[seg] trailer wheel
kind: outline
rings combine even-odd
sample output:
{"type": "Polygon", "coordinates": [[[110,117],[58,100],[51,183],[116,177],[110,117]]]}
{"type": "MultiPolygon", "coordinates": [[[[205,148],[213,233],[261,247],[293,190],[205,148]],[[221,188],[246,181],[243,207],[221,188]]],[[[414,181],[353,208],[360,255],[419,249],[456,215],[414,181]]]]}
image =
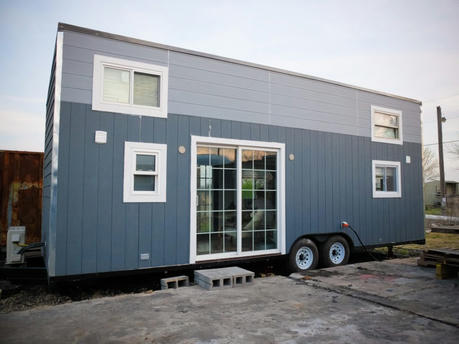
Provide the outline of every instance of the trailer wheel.
{"type": "Polygon", "coordinates": [[[350,250],[349,245],[346,239],[341,236],[337,235],[329,238],[321,247],[321,260],[325,267],[331,267],[335,266],[344,265],[348,262],[350,254],[350,250]]]}
{"type": "Polygon", "coordinates": [[[299,272],[308,270],[316,268],[319,260],[319,256],[318,249],[314,242],[309,239],[304,238],[297,241],[292,248],[290,252],[289,259],[289,266],[291,270],[299,272]]]}

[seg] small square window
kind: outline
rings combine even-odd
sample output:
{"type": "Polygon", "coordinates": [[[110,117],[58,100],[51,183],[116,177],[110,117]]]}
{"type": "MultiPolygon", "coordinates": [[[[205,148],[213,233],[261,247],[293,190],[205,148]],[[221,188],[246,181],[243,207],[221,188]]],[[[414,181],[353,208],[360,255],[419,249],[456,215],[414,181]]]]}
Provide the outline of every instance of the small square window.
{"type": "Polygon", "coordinates": [[[155,65],[98,55],[94,55],[93,89],[92,110],[158,117],[167,117],[168,67],[155,65]]]}
{"type": "Polygon", "coordinates": [[[379,142],[401,144],[403,143],[402,136],[402,112],[397,110],[388,109],[375,106],[371,106],[371,133],[372,141],[379,142]]]}
{"type": "Polygon", "coordinates": [[[166,170],[167,146],[163,144],[159,144],[132,142],[125,142],[124,186],[124,191],[123,198],[124,202],[166,202],[166,170]]]}
{"type": "Polygon", "coordinates": [[[386,161],[379,161],[373,160],[373,198],[401,198],[401,179],[400,162],[386,161]]]}

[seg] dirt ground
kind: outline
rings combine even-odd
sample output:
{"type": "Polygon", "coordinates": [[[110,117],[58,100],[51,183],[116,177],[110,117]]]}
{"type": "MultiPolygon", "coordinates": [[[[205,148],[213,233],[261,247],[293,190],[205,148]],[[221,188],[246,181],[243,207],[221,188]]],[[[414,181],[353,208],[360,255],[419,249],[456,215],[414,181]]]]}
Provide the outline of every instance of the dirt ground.
{"type": "Polygon", "coordinates": [[[459,336],[459,280],[436,280],[434,269],[418,267],[414,259],[393,260],[360,263],[329,269],[321,269],[288,277],[278,276],[255,279],[254,285],[209,291],[196,286],[169,290],[101,298],[52,306],[44,306],[25,311],[0,314],[0,331],[3,341],[10,343],[24,343],[33,338],[34,343],[56,343],[71,342],[96,343],[323,343],[456,343],[459,336]]]}

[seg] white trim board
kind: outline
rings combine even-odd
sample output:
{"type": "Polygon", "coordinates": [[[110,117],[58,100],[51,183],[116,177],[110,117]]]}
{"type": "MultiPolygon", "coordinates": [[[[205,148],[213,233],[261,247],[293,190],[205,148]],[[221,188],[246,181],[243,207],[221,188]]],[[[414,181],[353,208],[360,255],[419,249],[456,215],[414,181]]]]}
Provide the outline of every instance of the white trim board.
{"type": "Polygon", "coordinates": [[[190,190],[190,252],[189,263],[192,264],[203,261],[217,259],[244,257],[254,256],[266,254],[286,253],[286,241],[285,198],[285,175],[286,171],[285,164],[285,143],[231,139],[197,136],[192,135],[191,140],[190,159],[191,157],[190,190]],[[278,151],[277,169],[278,173],[278,236],[277,240],[279,249],[258,251],[242,252],[241,247],[241,228],[240,203],[238,200],[237,216],[238,239],[237,252],[203,255],[198,257],[196,251],[196,211],[197,207],[196,200],[196,183],[197,169],[196,156],[198,144],[203,144],[225,146],[231,146],[238,149],[237,188],[238,199],[240,201],[241,186],[240,165],[241,161],[240,156],[240,150],[244,148],[253,149],[270,149],[278,151]]]}

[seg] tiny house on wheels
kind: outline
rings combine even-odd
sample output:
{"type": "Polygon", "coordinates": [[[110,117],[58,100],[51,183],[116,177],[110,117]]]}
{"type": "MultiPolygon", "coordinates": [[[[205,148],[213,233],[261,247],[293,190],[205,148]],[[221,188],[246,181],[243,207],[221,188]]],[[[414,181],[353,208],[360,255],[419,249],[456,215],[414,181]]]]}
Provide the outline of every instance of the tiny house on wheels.
{"type": "Polygon", "coordinates": [[[351,248],[362,246],[355,234],[340,225],[343,220],[352,225],[366,246],[380,246],[424,241],[422,187],[420,101],[256,64],[59,23],[47,102],[43,195],[43,249],[49,278],[233,260],[241,260],[287,254],[292,269],[299,270],[314,268],[319,263],[329,266],[346,264],[351,248]]]}

